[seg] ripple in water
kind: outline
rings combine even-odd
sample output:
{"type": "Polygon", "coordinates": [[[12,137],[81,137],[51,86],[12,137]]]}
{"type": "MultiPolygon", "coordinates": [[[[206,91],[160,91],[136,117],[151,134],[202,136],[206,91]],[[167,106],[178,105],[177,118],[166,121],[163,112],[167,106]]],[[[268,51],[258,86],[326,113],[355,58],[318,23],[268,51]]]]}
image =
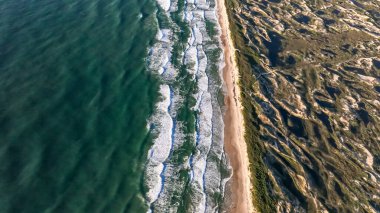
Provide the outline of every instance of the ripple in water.
{"type": "Polygon", "coordinates": [[[151,138],[146,129],[146,120],[153,112],[159,89],[157,78],[145,70],[147,49],[151,46],[156,32],[156,28],[153,15],[155,8],[153,0],[138,0],[118,1],[114,0],[22,1],[5,0],[0,2],[0,166],[0,212],[139,212],[147,208],[143,195],[142,175],[151,138]]]}

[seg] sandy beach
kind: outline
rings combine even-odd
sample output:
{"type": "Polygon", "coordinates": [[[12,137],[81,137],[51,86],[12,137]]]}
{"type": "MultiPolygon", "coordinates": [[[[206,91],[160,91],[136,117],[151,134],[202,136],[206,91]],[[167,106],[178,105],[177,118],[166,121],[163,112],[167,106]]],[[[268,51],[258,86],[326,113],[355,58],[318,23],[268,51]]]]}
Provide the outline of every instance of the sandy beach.
{"type": "Polygon", "coordinates": [[[242,109],[240,101],[240,89],[238,83],[239,79],[239,75],[235,59],[235,49],[231,37],[229,27],[229,22],[224,0],[217,0],[218,14],[218,18],[222,33],[221,38],[224,52],[225,66],[223,69],[223,75],[225,90],[225,99],[226,111],[224,117],[225,128],[224,131],[224,143],[225,149],[233,169],[233,174],[227,185],[227,199],[228,199],[226,207],[227,212],[237,212],[242,213],[251,212],[255,212],[252,202],[249,166],[249,161],[246,144],[244,140],[244,120],[242,114],[242,109]]]}

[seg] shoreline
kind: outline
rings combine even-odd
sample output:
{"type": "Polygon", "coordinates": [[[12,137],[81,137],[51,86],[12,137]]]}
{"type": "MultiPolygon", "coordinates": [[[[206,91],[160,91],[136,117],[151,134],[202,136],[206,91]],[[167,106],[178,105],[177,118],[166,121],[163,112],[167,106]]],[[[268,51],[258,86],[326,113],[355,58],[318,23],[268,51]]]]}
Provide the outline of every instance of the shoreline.
{"type": "Polygon", "coordinates": [[[225,125],[224,130],[224,147],[233,171],[231,179],[227,183],[227,191],[231,193],[228,197],[228,205],[225,205],[227,212],[237,212],[242,213],[251,212],[255,212],[253,205],[252,195],[251,190],[252,186],[250,180],[251,175],[249,171],[249,161],[247,147],[244,138],[245,129],[244,128],[244,119],[242,113],[242,107],[240,101],[239,74],[235,58],[235,50],[230,33],[229,24],[229,19],[224,0],[217,0],[217,8],[218,20],[221,31],[221,39],[225,61],[223,69],[223,79],[225,91],[225,96],[224,100],[226,108],[223,120],[225,125]]]}

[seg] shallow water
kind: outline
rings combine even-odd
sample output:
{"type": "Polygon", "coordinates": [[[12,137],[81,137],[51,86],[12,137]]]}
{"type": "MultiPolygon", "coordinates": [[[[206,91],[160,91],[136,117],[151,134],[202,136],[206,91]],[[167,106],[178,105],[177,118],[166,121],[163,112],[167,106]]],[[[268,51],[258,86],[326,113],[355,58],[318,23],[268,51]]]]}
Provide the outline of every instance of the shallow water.
{"type": "Polygon", "coordinates": [[[215,1],[211,0],[190,1],[182,0],[158,0],[158,4],[160,9],[157,14],[157,22],[160,30],[157,36],[157,41],[150,51],[149,59],[150,68],[160,74],[163,86],[160,92],[164,98],[159,102],[157,111],[152,118],[152,131],[157,134],[148,155],[145,177],[145,184],[147,188],[147,199],[151,212],[219,212],[223,199],[225,183],[229,176],[227,162],[223,148],[223,123],[222,118],[223,108],[220,104],[223,100],[222,87],[220,74],[222,58],[219,37],[219,31],[216,14],[215,1]]]}

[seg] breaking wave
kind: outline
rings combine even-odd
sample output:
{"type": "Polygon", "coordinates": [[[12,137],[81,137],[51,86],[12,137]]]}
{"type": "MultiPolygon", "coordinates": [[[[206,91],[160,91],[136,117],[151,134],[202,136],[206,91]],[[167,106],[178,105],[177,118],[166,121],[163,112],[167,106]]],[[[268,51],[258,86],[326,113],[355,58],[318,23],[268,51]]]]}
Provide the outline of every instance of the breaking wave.
{"type": "Polygon", "coordinates": [[[222,55],[220,49],[219,31],[216,14],[216,6],[214,1],[195,0],[157,0],[158,5],[157,16],[157,24],[159,28],[154,46],[150,49],[148,63],[150,70],[160,75],[162,82],[160,89],[162,98],[157,104],[156,112],[149,122],[149,127],[155,136],[154,143],[149,151],[145,174],[145,184],[147,188],[146,199],[151,212],[174,212],[178,211],[195,212],[217,212],[223,199],[225,184],[229,176],[228,164],[223,149],[223,108],[221,98],[222,91],[220,70],[221,70],[222,55]]]}

